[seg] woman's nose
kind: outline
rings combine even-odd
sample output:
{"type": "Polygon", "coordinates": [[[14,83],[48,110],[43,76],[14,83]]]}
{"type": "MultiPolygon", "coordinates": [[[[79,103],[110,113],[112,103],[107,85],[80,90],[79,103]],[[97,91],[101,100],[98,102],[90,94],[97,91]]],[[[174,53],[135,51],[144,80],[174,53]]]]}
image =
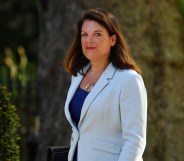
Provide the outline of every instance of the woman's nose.
{"type": "Polygon", "coordinates": [[[93,43],[94,42],[93,35],[88,35],[87,40],[88,43],[93,43]]]}

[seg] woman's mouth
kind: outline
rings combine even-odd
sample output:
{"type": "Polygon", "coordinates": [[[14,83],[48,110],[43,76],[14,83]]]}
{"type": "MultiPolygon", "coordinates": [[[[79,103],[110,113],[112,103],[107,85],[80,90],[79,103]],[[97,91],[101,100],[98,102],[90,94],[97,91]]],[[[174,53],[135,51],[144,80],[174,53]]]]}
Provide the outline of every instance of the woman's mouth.
{"type": "Polygon", "coordinates": [[[96,49],[96,47],[86,47],[86,50],[92,50],[96,49]]]}

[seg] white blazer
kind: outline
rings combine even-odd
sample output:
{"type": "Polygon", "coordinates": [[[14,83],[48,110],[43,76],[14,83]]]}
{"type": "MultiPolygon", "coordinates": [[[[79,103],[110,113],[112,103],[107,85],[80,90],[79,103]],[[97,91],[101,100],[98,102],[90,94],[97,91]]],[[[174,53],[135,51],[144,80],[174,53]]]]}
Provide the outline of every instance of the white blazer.
{"type": "Polygon", "coordinates": [[[69,104],[75,92],[83,78],[83,76],[79,74],[75,77],[73,77],[68,93],[65,105],[65,114],[72,127],[72,133],[70,146],[71,146],[68,157],[68,161],[73,161],[74,152],[78,143],[78,161],[142,161],[142,157],[146,142],[146,134],[147,112],[147,96],[145,87],[141,76],[133,70],[121,70],[115,69],[111,63],[110,63],[86,98],[82,108],[80,120],[77,128],[73,122],[69,110],[69,104]]]}

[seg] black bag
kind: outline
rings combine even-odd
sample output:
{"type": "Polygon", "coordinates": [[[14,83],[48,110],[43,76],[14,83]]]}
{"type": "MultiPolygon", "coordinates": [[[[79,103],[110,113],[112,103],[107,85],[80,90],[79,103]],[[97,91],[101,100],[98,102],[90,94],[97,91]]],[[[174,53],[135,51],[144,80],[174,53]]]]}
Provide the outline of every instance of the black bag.
{"type": "Polygon", "coordinates": [[[70,148],[67,146],[51,146],[47,148],[47,161],[68,161],[68,153],[70,148]]]}

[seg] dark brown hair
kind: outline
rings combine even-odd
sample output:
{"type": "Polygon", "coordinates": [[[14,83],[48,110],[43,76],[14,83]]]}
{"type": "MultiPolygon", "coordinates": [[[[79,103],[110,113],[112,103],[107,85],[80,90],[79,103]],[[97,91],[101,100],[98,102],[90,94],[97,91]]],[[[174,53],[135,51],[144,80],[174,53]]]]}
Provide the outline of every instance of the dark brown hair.
{"type": "Polygon", "coordinates": [[[103,9],[96,8],[94,9],[88,9],[84,11],[81,17],[78,22],[77,27],[77,32],[72,44],[68,51],[64,60],[64,66],[65,70],[69,72],[73,75],[76,76],[78,72],[80,72],[89,62],[89,61],[84,55],[82,51],[81,40],[81,29],[83,24],[85,20],[93,20],[97,22],[104,27],[105,27],[108,32],[108,33],[111,37],[114,33],[116,36],[116,41],[115,46],[111,47],[111,51],[109,59],[113,66],[118,69],[132,69],[136,71],[137,73],[141,74],[141,70],[140,69],[133,59],[126,43],[125,39],[124,39],[119,26],[115,17],[109,12],[103,9]]]}

